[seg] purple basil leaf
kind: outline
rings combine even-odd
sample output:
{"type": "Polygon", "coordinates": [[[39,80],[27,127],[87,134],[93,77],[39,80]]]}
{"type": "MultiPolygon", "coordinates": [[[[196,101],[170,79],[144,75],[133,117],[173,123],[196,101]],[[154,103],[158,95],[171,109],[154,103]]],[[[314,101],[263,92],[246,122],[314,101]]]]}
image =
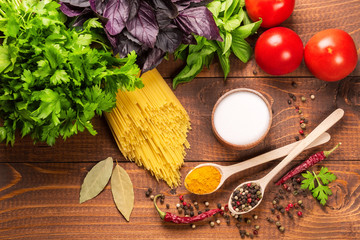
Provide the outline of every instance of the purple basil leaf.
{"type": "Polygon", "coordinates": [[[163,14],[165,14],[171,19],[172,19],[176,18],[178,14],[178,10],[176,6],[170,1],[172,0],[153,0],[153,2],[155,5],[156,10],[161,10],[163,14]]]}
{"type": "Polygon", "coordinates": [[[125,27],[126,22],[128,21],[129,15],[129,9],[130,11],[128,0],[109,0],[109,1],[106,6],[103,13],[103,17],[108,18],[108,21],[105,26],[108,31],[111,35],[115,35],[120,33],[125,27]]]}
{"type": "Polygon", "coordinates": [[[146,72],[154,68],[158,65],[160,64],[166,53],[160,49],[154,48],[153,47],[147,56],[145,61],[142,67],[142,73],[146,72]]]}
{"type": "Polygon", "coordinates": [[[156,44],[155,46],[160,49],[164,51],[164,52],[168,52],[173,53],[181,43],[183,33],[179,29],[169,28],[167,29],[160,30],[157,39],[156,44]]]}
{"type": "Polygon", "coordinates": [[[186,45],[193,44],[193,45],[197,44],[197,42],[195,38],[192,34],[187,34],[189,35],[184,34],[182,40],[182,44],[188,44],[186,45]]]}
{"type": "Polygon", "coordinates": [[[136,16],[132,19],[126,23],[126,27],[129,32],[144,44],[149,47],[153,48],[156,42],[156,40],[159,30],[159,28],[157,24],[155,15],[154,11],[150,5],[143,0],[140,4],[138,12],[136,16]]]}
{"type": "Polygon", "coordinates": [[[91,9],[95,12],[99,14],[103,14],[105,8],[109,0],[92,0],[88,1],[90,2],[91,9]]]}
{"type": "Polygon", "coordinates": [[[134,18],[137,14],[139,8],[140,2],[140,0],[130,0],[129,5],[130,10],[129,11],[130,13],[128,21],[129,20],[130,20],[134,18]]]}
{"type": "Polygon", "coordinates": [[[176,6],[179,12],[182,11],[187,8],[190,7],[190,4],[199,3],[200,3],[204,0],[172,0],[172,1],[176,6]]]}
{"type": "Polygon", "coordinates": [[[166,14],[165,15],[163,11],[159,10],[157,11],[156,12],[156,18],[158,25],[160,29],[166,28],[170,25],[172,25],[172,19],[170,19],[166,14]]]}
{"type": "Polygon", "coordinates": [[[94,12],[89,8],[85,8],[79,16],[78,15],[72,25],[75,26],[82,26],[84,22],[91,18],[95,17],[94,12]]]}
{"type": "Polygon", "coordinates": [[[113,54],[115,55],[119,52],[118,47],[117,40],[115,36],[110,35],[106,29],[104,28],[105,33],[107,37],[107,38],[111,45],[113,50],[113,54]]]}
{"type": "Polygon", "coordinates": [[[190,8],[186,9],[179,13],[179,16],[175,20],[177,26],[183,31],[188,34],[193,33],[197,35],[203,36],[209,40],[213,40],[222,41],[222,39],[219,33],[219,30],[216,24],[210,11],[205,7],[197,7],[195,8],[190,8]]]}
{"type": "Polygon", "coordinates": [[[139,56],[145,51],[147,50],[146,47],[141,46],[141,42],[140,42],[129,33],[125,30],[116,36],[117,46],[117,53],[118,51],[120,57],[122,58],[127,56],[127,54],[134,50],[139,56]],[[129,37],[130,35],[130,39],[129,37]]]}
{"type": "Polygon", "coordinates": [[[74,17],[79,15],[83,12],[84,8],[76,7],[69,4],[68,3],[60,2],[60,5],[61,3],[60,9],[66,16],[70,17],[74,17]]]}
{"type": "Polygon", "coordinates": [[[139,45],[142,45],[142,43],[128,31],[126,29],[122,31],[122,34],[130,40],[134,42],[139,45]]]}
{"type": "Polygon", "coordinates": [[[60,2],[68,3],[72,5],[72,6],[81,7],[89,7],[90,5],[89,0],[63,0],[60,2]]]}

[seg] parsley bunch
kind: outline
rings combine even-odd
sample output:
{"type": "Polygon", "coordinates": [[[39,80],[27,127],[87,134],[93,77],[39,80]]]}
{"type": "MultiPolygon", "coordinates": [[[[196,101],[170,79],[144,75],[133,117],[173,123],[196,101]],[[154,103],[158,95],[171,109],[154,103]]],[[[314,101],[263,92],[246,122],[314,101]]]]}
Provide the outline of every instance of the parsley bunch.
{"type": "Polygon", "coordinates": [[[97,134],[90,121],[96,114],[101,115],[103,111],[109,111],[115,106],[117,89],[128,90],[134,90],[142,87],[142,82],[137,76],[139,69],[135,63],[136,55],[133,51],[126,58],[120,59],[113,57],[111,53],[105,49],[96,49],[89,46],[95,42],[106,48],[101,42],[96,31],[103,26],[95,19],[90,19],[84,23],[82,29],[68,29],[64,24],[66,18],[58,9],[60,5],[54,1],[48,0],[43,1],[35,0],[0,0],[0,39],[4,40],[0,48],[0,140],[14,145],[16,128],[20,130],[22,136],[30,134],[34,141],[45,141],[50,145],[54,144],[57,137],[61,136],[65,139],[80,131],[88,130],[92,135],[97,134]]]}
{"type": "Polygon", "coordinates": [[[324,167],[323,166],[318,174],[314,172],[310,173],[312,172],[307,171],[307,172],[302,174],[302,176],[306,179],[302,181],[301,188],[304,189],[308,189],[312,191],[313,197],[319,200],[322,205],[325,205],[328,198],[328,196],[332,195],[332,191],[331,190],[327,185],[329,183],[335,180],[336,180],[336,176],[328,171],[328,168],[324,167]],[[316,179],[317,187],[315,187],[315,186],[315,181],[316,179]],[[319,179],[321,179],[321,182],[320,181],[319,179]],[[321,184],[322,181],[323,184],[321,184]]]}

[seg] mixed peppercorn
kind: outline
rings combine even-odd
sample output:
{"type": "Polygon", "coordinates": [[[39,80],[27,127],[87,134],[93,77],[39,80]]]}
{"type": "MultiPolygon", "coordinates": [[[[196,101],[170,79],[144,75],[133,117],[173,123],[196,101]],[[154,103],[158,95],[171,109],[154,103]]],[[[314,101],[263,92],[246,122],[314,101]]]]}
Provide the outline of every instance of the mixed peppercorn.
{"type": "Polygon", "coordinates": [[[262,198],[262,193],[259,185],[255,183],[248,183],[243,185],[234,191],[231,198],[232,202],[231,207],[237,212],[246,212],[250,210],[252,208],[257,205],[262,198]]]}

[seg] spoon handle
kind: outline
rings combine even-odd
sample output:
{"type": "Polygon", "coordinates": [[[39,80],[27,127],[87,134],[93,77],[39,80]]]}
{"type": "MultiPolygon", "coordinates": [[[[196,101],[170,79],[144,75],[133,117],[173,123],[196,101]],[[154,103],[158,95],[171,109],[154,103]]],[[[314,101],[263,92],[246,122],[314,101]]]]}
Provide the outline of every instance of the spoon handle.
{"type": "MultiPolygon", "coordinates": [[[[298,142],[294,142],[285,146],[281,147],[247,160],[233,165],[227,166],[222,166],[223,176],[224,180],[228,178],[230,176],[238,172],[266,163],[285,156],[289,154],[291,150],[303,140],[302,140],[298,142]]],[[[330,134],[329,134],[325,132],[316,139],[313,143],[306,147],[306,149],[309,149],[318,146],[327,142],[331,139],[330,134]]]]}
{"type": "Polygon", "coordinates": [[[278,165],[265,176],[261,179],[260,178],[259,182],[261,185],[262,189],[265,189],[267,185],[275,175],[276,175],[289,163],[295,158],[308,146],[315,140],[323,133],[326,131],[342,118],[344,114],[343,110],[339,108],[339,109],[336,110],[331,114],[313,130],[310,134],[293,149],[278,165]]]}

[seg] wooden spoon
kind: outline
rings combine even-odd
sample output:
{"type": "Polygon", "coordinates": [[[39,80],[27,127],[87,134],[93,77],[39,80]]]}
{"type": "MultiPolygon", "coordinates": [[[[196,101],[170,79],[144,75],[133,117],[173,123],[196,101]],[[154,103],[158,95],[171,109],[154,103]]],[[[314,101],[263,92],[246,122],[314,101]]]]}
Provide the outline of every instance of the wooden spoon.
{"type": "MultiPolygon", "coordinates": [[[[242,162],[232,165],[228,166],[224,166],[212,163],[207,163],[198,165],[189,172],[185,178],[195,169],[206,166],[212,166],[217,168],[221,174],[220,182],[216,189],[211,192],[204,194],[194,193],[200,195],[204,195],[212,193],[218,190],[223,184],[227,178],[234,174],[262,164],[282,157],[286,156],[293,148],[299,144],[299,142],[295,142],[279,148],[260,155],[242,162]]],[[[307,149],[318,146],[327,142],[330,140],[330,136],[328,133],[324,133],[319,137],[311,144],[305,149],[307,149]]],[[[185,187],[191,192],[187,187],[185,180],[185,187]]]]}
{"type": "MultiPolygon", "coordinates": [[[[266,175],[263,178],[256,180],[245,182],[236,187],[234,191],[244,185],[250,183],[254,183],[260,186],[260,191],[264,197],[265,190],[269,182],[288,164],[304,150],[308,146],[318,138],[322,134],[331,127],[342,118],[344,114],[343,110],[339,108],[331,114],[322,122],[303,140],[299,144],[273,169],[266,175]]],[[[257,204],[249,210],[245,211],[235,211],[232,207],[232,193],[229,199],[229,209],[232,213],[237,214],[244,214],[251,211],[259,205],[262,201],[263,197],[259,200],[257,204]]]]}

